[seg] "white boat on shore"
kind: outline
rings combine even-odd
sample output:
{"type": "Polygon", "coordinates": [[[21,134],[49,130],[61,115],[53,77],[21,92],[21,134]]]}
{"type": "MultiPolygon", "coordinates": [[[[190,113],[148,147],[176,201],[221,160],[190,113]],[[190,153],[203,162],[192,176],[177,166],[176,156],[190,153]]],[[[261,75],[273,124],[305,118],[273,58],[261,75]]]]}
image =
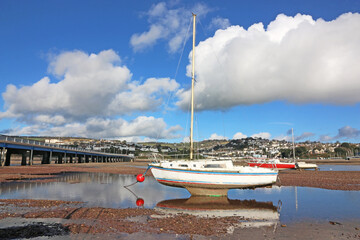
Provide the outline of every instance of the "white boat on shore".
{"type": "Polygon", "coordinates": [[[239,188],[252,188],[272,185],[277,181],[277,170],[265,169],[266,168],[234,166],[232,160],[217,160],[213,159],[199,160],[194,160],[193,132],[194,120],[194,95],[195,73],[195,27],[196,15],[193,13],[193,40],[192,63],[191,105],[190,145],[190,158],[188,161],[184,160],[173,161],[167,160],[149,164],[154,177],[159,183],[170,186],[186,188],[192,195],[227,195],[228,189],[239,188]]]}
{"type": "Polygon", "coordinates": [[[302,162],[297,162],[296,164],[296,168],[299,169],[318,169],[318,165],[317,164],[302,162]]]}
{"type": "Polygon", "coordinates": [[[163,161],[151,164],[151,170],[156,180],[160,183],[168,186],[185,188],[193,195],[226,195],[229,189],[262,187],[272,185],[276,182],[277,178],[278,172],[270,169],[254,167],[240,166],[234,166],[231,160],[220,161],[214,160],[196,160],[192,161],[184,160],[178,161],[163,161]]]}
{"type": "Polygon", "coordinates": [[[257,166],[263,168],[267,168],[280,170],[295,169],[296,167],[296,166],[295,162],[282,162],[278,159],[254,159],[249,162],[248,163],[249,166],[257,166]]]}

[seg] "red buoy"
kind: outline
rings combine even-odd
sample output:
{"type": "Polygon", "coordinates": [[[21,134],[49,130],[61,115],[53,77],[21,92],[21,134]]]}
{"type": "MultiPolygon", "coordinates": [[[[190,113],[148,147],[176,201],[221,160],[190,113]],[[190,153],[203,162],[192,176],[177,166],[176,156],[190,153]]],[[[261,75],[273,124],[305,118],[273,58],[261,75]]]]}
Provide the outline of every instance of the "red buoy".
{"type": "Polygon", "coordinates": [[[143,182],[145,180],[145,176],[142,174],[138,174],[136,178],[138,182],[143,182]]]}
{"type": "Polygon", "coordinates": [[[139,206],[139,207],[144,205],[144,200],[142,198],[138,198],[136,201],[136,205],[139,206]]]}

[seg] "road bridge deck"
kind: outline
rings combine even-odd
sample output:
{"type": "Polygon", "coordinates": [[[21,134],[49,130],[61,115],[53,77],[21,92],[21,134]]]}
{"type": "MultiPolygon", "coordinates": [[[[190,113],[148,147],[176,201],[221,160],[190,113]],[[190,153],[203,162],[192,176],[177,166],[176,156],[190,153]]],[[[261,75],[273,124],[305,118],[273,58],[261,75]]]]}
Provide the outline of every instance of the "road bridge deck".
{"type": "Polygon", "coordinates": [[[38,156],[42,157],[41,164],[49,164],[53,161],[60,164],[65,163],[101,162],[109,162],[132,161],[133,157],[123,154],[109,153],[96,151],[53,144],[49,144],[42,142],[21,138],[6,136],[0,136],[0,166],[10,166],[11,162],[11,155],[21,155],[21,165],[33,165],[34,156],[38,156]]]}

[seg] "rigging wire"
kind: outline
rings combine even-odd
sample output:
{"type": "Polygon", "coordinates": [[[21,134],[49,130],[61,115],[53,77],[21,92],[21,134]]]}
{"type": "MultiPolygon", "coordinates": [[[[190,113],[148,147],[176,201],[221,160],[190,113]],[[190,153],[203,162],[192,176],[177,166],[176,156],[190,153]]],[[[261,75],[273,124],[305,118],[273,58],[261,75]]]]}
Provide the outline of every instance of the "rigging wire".
{"type": "MultiPolygon", "coordinates": [[[[185,47],[188,37],[190,28],[191,28],[192,19],[191,17],[187,31],[185,35],[185,36],[182,49],[177,66],[174,76],[174,80],[176,81],[177,76],[180,65],[183,55],[185,47]]],[[[170,93],[165,104],[164,108],[165,110],[168,109],[169,104],[171,97],[172,99],[173,93],[170,93]]],[[[156,139],[157,142],[160,136],[160,130],[157,134],[156,139]]]]}
{"type": "Polygon", "coordinates": [[[180,64],[180,63],[182,59],[183,54],[187,40],[188,36],[192,21],[192,17],[191,20],[190,20],[188,28],[184,39],[183,46],[180,57],[178,63],[175,74],[174,79],[176,79],[178,71],[180,64]]]}

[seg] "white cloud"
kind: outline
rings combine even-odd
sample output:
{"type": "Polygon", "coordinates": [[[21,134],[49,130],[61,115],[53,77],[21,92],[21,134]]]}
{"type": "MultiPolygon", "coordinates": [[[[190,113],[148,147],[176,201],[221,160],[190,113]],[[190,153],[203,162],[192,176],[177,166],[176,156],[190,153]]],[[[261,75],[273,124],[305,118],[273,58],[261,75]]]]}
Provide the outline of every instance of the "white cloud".
{"type": "Polygon", "coordinates": [[[178,8],[170,8],[166,2],[160,2],[160,3],[153,5],[150,10],[146,14],[150,25],[149,30],[142,33],[137,33],[131,36],[130,43],[134,50],[137,51],[142,50],[155,44],[160,40],[164,40],[168,42],[168,48],[169,52],[174,52],[178,51],[182,44],[188,28],[190,22],[191,16],[191,12],[195,12],[199,15],[204,17],[209,10],[207,6],[203,4],[199,4],[195,5],[192,9],[178,8]]]}
{"type": "Polygon", "coordinates": [[[139,34],[136,34],[132,35],[130,42],[132,46],[133,46],[135,51],[140,50],[146,47],[151,46],[156,43],[157,40],[163,38],[167,36],[165,35],[163,35],[164,29],[161,27],[163,26],[152,25],[149,30],[150,31],[139,34]]]}
{"type": "Polygon", "coordinates": [[[257,138],[270,139],[271,135],[270,133],[266,132],[259,132],[261,133],[254,134],[250,137],[257,138]]]}
{"type": "Polygon", "coordinates": [[[229,19],[225,18],[217,17],[212,19],[209,25],[209,29],[217,29],[215,30],[221,29],[225,29],[231,26],[229,19]]]}
{"type": "Polygon", "coordinates": [[[154,139],[171,139],[181,137],[176,133],[183,129],[178,125],[169,128],[162,118],[146,117],[142,116],[130,121],[126,121],[122,119],[116,119],[90,118],[84,123],[74,122],[65,124],[61,126],[48,127],[40,124],[36,124],[29,126],[12,129],[7,133],[11,135],[35,135],[58,136],[75,136],[82,137],[105,138],[110,138],[133,139],[143,139],[145,136],[154,139]]]}
{"type": "MultiPolygon", "coordinates": [[[[315,136],[315,134],[311,132],[304,132],[299,136],[295,136],[294,134],[294,141],[299,141],[307,139],[311,137],[315,136]]],[[[286,133],[286,135],[281,135],[274,138],[274,139],[279,140],[284,140],[290,142],[292,142],[292,131],[290,128],[286,133]]]]}
{"type": "Polygon", "coordinates": [[[79,119],[85,119],[91,116],[98,115],[108,115],[108,111],[107,107],[111,102],[116,94],[125,90],[131,77],[131,73],[127,67],[116,65],[120,60],[119,56],[112,50],[101,51],[99,54],[89,54],[79,51],[65,52],[52,59],[49,69],[52,73],[63,79],[56,83],[51,82],[49,77],[45,77],[31,86],[23,86],[19,88],[11,84],[7,86],[6,92],[2,94],[7,107],[7,113],[26,115],[61,115],[66,118],[79,119]]]}
{"type": "Polygon", "coordinates": [[[333,141],[341,139],[345,139],[349,140],[352,139],[356,139],[360,138],[360,130],[352,127],[350,126],[345,126],[339,129],[338,128],[338,133],[336,136],[332,137],[328,135],[321,135],[319,139],[319,141],[326,142],[333,141]]]}
{"type": "Polygon", "coordinates": [[[218,135],[215,133],[211,134],[211,135],[209,139],[210,140],[224,140],[229,139],[227,137],[218,135]]]}
{"type": "MultiPolygon", "coordinates": [[[[195,87],[196,109],[200,110],[219,109],[224,109],[239,105],[245,105],[263,103],[279,100],[298,104],[309,103],[346,104],[353,104],[360,101],[360,80],[360,69],[356,65],[360,60],[360,30],[360,13],[348,13],[340,16],[336,19],[328,22],[321,19],[313,20],[311,16],[298,14],[292,18],[281,14],[265,29],[262,23],[254,24],[246,30],[240,26],[232,26],[224,30],[218,30],[214,36],[198,44],[196,48],[196,77],[197,83],[195,87]]],[[[189,90],[180,89],[177,94],[179,98],[177,105],[183,109],[187,108],[190,97],[189,90]]],[[[187,70],[189,76],[192,71],[189,64],[187,70]]],[[[188,59],[191,63],[191,52],[188,59]]]]}
{"type": "Polygon", "coordinates": [[[299,136],[297,136],[296,135],[295,140],[298,141],[302,140],[307,139],[314,136],[316,134],[309,132],[305,132],[303,133],[299,136]]]}
{"type": "Polygon", "coordinates": [[[324,142],[329,142],[333,140],[334,140],[334,138],[328,135],[321,135],[319,139],[319,141],[324,142]]]}
{"type": "Polygon", "coordinates": [[[38,116],[34,116],[33,121],[36,123],[48,124],[55,125],[62,125],[66,123],[66,118],[65,120],[64,116],[58,115],[51,116],[47,115],[36,115],[38,116]]]}
{"type": "Polygon", "coordinates": [[[238,133],[234,134],[233,139],[240,139],[247,138],[247,135],[244,134],[240,132],[236,132],[238,133]]]}
{"type": "Polygon", "coordinates": [[[190,141],[190,137],[187,136],[183,138],[182,142],[185,143],[189,143],[190,141]]]}
{"type": "Polygon", "coordinates": [[[357,138],[360,137],[360,130],[355,128],[353,128],[349,126],[345,126],[339,129],[338,128],[338,133],[336,137],[335,135],[335,139],[344,138],[349,139],[353,138],[357,138]]]}
{"type": "Polygon", "coordinates": [[[281,141],[283,140],[288,141],[290,141],[288,142],[292,141],[292,137],[288,135],[280,135],[273,138],[276,140],[281,141]]]}
{"type": "Polygon", "coordinates": [[[128,90],[117,94],[109,106],[109,111],[114,114],[117,114],[126,112],[139,111],[156,110],[156,107],[162,103],[162,99],[160,98],[161,94],[166,94],[170,92],[173,92],[178,89],[179,85],[176,81],[168,78],[149,78],[142,84],[135,82],[128,85],[128,90]]]}
{"type": "Polygon", "coordinates": [[[2,94],[5,104],[6,112],[0,112],[0,118],[14,118],[18,121],[24,123],[28,126],[5,130],[13,135],[45,135],[97,137],[101,138],[110,137],[125,137],[172,138],[177,137],[176,133],[180,128],[179,126],[167,127],[163,119],[159,118],[141,116],[130,122],[117,118],[121,115],[130,114],[134,112],[155,111],[163,101],[163,97],[177,90],[179,85],[176,81],[168,78],[149,78],[142,83],[130,80],[132,75],[127,66],[120,66],[120,57],[112,50],[106,50],[96,54],[87,54],[81,51],[65,52],[53,57],[49,65],[49,71],[59,78],[58,82],[51,82],[50,77],[45,77],[32,85],[17,87],[11,84],[7,86],[6,91],[2,94]]]}
{"type": "Polygon", "coordinates": [[[6,112],[1,113],[0,117],[15,117],[19,118],[23,117],[25,121],[30,121],[30,117],[34,117],[35,121],[54,122],[64,123],[64,119],[82,121],[94,116],[109,116],[129,114],[136,111],[154,111],[162,102],[162,97],[176,90],[179,85],[176,81],[168,78],[149,78],[143,84],[135,81],[130,81],[132,75],[126,66],[120,66],[115,64],[121,60],[118,55],[112,50],[101,51],[99,54],[87,54],[80,51],[66,52],[59,55],[52,60],[49,67],[50,71],[62,79],[56,83],[52,83],[49,77],[45,77],[40,80],[31,86],[23,86],[19,88],[11,84],[7,86],[6,90],[3,94],[6,108],[6,112]]]}

